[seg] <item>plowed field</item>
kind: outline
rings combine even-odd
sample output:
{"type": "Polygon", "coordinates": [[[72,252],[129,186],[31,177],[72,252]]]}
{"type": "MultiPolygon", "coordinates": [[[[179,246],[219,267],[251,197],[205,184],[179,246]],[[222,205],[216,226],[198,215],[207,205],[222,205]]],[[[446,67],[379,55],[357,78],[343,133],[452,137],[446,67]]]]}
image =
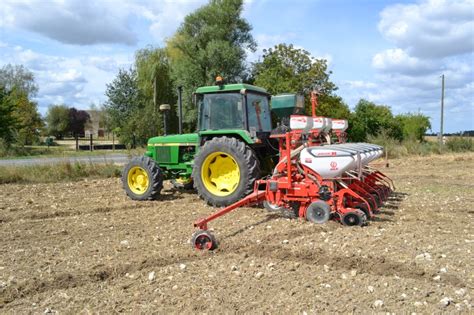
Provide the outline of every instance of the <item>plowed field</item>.
{"type": "Polygon", "coordinates": [[[195,252],[189,244],[193,221],[214,211],[194,194],[175,191],[167,184],[161,200],[150,202],[136,202],[127,198],[118,179],[95,180],[50,184],[0,185],[0,313],[66,313],[111,312],[206,313],[253,312],[284,313],[349,312],[364,313],[377,311],[403,313],[409,312],[472,311],[472,291],[474,284],[474,154],[393,160],[389,169],[383,170],[395,180],[397,191],[375,220],[365,227],[347,228],[335,222],[317,226],[297,219],[287,219],[258,208],[240,209],[210,224],[220,242],[218,250],[208,253],[195,252]]]}

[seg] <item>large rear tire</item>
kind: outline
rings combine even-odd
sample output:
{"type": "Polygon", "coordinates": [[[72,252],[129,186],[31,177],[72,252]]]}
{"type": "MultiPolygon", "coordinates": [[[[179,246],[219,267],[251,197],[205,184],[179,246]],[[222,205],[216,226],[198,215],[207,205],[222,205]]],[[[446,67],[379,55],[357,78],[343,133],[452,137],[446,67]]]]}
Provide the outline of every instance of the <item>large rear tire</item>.
{"type": "Polygon", "coordinates": [[[198,193],[199,197],[206,201],[209,205],[216,206],[227,206],[241,199],[253,191],[253,186],[260,173],[259,161],[254,151],[240,140],[223,136],[211,139],[202,146],[194,161],[193,175],[194,185],[198,193]]]}
{"type": "Polygon", "coordinates": [[[135,157],[125,166],[122,175],[122,181],[124,189],[130,198],[136,200],[150,200],[157,199],[163,187],[163,177],[162,172],[157,163],[152,159],[145,156],[135,157]]]}

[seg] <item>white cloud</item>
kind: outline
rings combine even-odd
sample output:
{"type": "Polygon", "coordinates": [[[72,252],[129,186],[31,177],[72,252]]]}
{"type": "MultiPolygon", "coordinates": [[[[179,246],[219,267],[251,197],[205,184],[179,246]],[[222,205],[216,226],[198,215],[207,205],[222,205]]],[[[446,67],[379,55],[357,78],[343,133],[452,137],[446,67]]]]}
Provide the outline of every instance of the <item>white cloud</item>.
{"type": "Polygon", "coordinates": [[[418,57],[444,57],[456,54],[470,53],[474,48],[474,0],[459,0],[455,1],[445,0],[430,0],[415,4],[404,5],[400,4],[387,7],[381,13],[381,19],[378,26],[381,33],[388,39],[392,41],[399,47],[406,50],[410,55],[418,57]]]}
{"type": "Polygon", "coordinates": [[[173,33],[180,23],[188,13],[205,3],[205,0],[176,0],[172,1],[164,0],[159,1],[151,0],[97,1],[69,0],[70,1],[57,0],[45,1],[41,0],[3,0],[0,10],[0,27],[4,27],[24,29],[67,44],[85,45],[104,44],[116,44],[135,45],[138,41],[141,30],[136,25],[143,23],[153,37],[161,42],[173,33]]]}
{"type": "Polygon", "coordinates": [[[151,23],[149,29],[150,34],[157,40],[162,41],[172,35],[176,30],[184,19],[186,15],[203,5],[208,1],[202,0],[196,0],[192,1],[188,0],[175,0],[173,1],[150,1],[145,5],[135,5],[136,12],[140,12],[141,16],[148,19],[151,23]]]}
{"type": "Polygon", "coordinates": [[[290,43],[292,39],[296,38],[296,33],[291,33],[275,34],[264,34],[262,33],[254,35],[254,38],[257,44],[257,51],[253,52],[249,50],[246,51],[247,55],[247,60],[250,62],[256,62],[261,58],[263,54],[263,50],[266,49],[272,48],[276,45],[282,43],[290,43]]]}
{"type": "Polygon", "coordinates": [[[356,89],[361,88],[368,89],[372,89],[377,87],[377,84],[376,84],[372,82],[363,81],[357,80],[353,80],[355,81],[347,81],[343,82],[343,84],[349,86],[350,88],[354,88],[356,89]]]}
{"type": "MultiPolygon", "coordinates": [[[[297,34],[292,32],[287,33],[273,34],[265,34],[261,33],[254,36],[255,40],[257,43],[257,49],[255,52],[247,51],[247,60],[250,62],[255,62],[261,58],[265,49],[274,48],[275,45],[282,44],[292,44],[297,38],[297,34]]],[[[333,60],[333,56],[328,53],[324,53],[309,51],[303,46],[293,44],[294,49],[300,49],[308,51],[311,55],[313,57],[317,59],[325,59],[330,66],[333,60]]]]}
{"type": "Polygon", "coordinates": [[[45,113],[47,106],[54,104],[62,103],[82,109],[88,108],[91,103],[100,103],[105,100],[104,92],[106,84],[112,81],[120,67],[128,67],[133,61],[133,54],[129,55],[123,54],[110,54],[106,56],[101,56],[91,55],[72,57],[61,57],[39,53],[19,46],[12,46],[6,45],[2,52],[0,60],[0,66],[9,63],[17,64],[21,63],[34,73],[36,82],[39,86],[39,92],[36,99],[39,104],[41,113],[45,113]]]}
{"type": "Polygon", "coordinates": [[[433,61],[422,60],[418,58],[409,56],[403,49],[397,48],[395,49],[389,49],[375,55],[372,60],[372,66],[376,69],[382,71],[387,71],[404,74],[418,75],[426,73],[431,72],[437,69],[436,65],[433,61]]]}
{"type": "Polygon", "coordinates": [[[85,45],[104,43],[118,43],[132,45],[137,42],[137,36],[130,30],[127,22],[128,12],[121,10],[121,5],[115,5],[111,6],[109,2],[96,2],[76,0],[72,1],[50,0],[52,1],[32,0],[27,1],[7,0],[3,3],[3,8],[5,19],[5,26],[16,27],[40,34],[63,43],[85,45]]]}
{"type": "Polygon", "coordinates": [[[372,66],[376,73],[374,82],[350,81],[341,85],[345,95],[354,103],[362,97],[378,103],[391,106],[395,113],[412,112],[420,111],[430,117],[434,131],[439,130],[441,83],[440,75],[444,74],[446,79],[445,104],[447,129],[453,131],[474,129],[474,72],[472,60],[474,59],[474,1],[459,1],[429,0],[414,4],[398,4],[387,7],[382,11],[378,29],[389,40],[394,43],[395,47],[375,54],[372,59],[372,66]]]}

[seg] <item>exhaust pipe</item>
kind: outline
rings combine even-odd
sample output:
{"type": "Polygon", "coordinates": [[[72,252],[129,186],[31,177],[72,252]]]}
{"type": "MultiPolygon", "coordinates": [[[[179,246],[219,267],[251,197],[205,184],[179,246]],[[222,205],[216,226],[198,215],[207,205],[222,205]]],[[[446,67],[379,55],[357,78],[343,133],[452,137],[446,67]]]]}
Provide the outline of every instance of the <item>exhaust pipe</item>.
{"type": "Polygon", "coordinates": [[[183,122],[182,121],[182,86],[178,86],[177,90],[178,90],[178,128],[179,128],[178,133],[181,134],[183,133],[182,127],[183,122]]]}

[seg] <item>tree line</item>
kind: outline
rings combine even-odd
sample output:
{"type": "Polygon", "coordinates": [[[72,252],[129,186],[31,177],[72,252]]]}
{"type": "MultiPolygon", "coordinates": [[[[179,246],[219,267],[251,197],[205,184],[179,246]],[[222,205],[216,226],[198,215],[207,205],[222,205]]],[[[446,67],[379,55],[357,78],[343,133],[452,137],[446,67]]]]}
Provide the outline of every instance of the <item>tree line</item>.
{"type": "MultiPolygon", "coordinates": [[[[430,126],[429,118],[421,113],[393,114],[389,106],[361,99],[352,111],[337,93],[338,88],[331,78],[331,73],[326,60],[313,57],[308,51],[283,43],[263,50],[263,55],[255,62],[247,63],[247,53],[256,51],[257,45],[251,33],[252,27],[242,16],[243,0],[210,0],[208,4],[187,15],[173,36],[167,39],[163,48],[150,46],[136,51],[134,63],[128,68],[119,70],[113,81],[107,84],[105,93],[106,99],[101,108],[103,115],[101,122],[105,129],[116,132],[122,143],[145,144],[149,137],[162,134],[163,116],[157,105],[170,104],[172,109],[168,115],[170,132],[177,132],[177,88],[183,87],[184,132],[195,132],[197,117],[197,110],[192,101],[192,94],[198,87],[213,84],[216,76],[221,75],[227,83],[243,82],[263,87],[273,95],[280,93],[300,93],[305,95],[308,114],[310,105],[309,92],[316,87],[320,91],[318,115],[349,120],[349,138],[353,141],[366,141],[368,137],[382,134],[398,141],[409,139],[420,141],[430,126]]],[[[38,90],[32,73],[23,67],[9,65],[0,70],[0,137],[21,144],[31,144],[37,140],[41,132],[60,138],[80,132],[89,118],[86,112],[63,105],[51,105],[43,121],[37,111],[37,104],[32,100],[38,90]]]]}
{"type": "Polygon", "coordinates": [[[0,68],[0,135],[1,147],[6,147],[13,144],[21,146],[29,145],[42,144],[41,136],[53,136],[57,139],[62,139],[66,136],[84,136],[84,128],[90,121],[90,116],[87,111],[78,109],[61,104],[57,105],[53,104],[49,106],[48,111],[45,117],[41,117],[39,112],[37,103],[33,100],[39,90],[33,73],[22,65],[14,65],[8,64],[0,68]]]}
{"type": "Polygon", "coordinates": [[[411,139],[422,141],[423,136],[430,127],[429,118],[421,113],[412,113],[393,115],[390,107],[361,99],[352,111],[337,93],[338,87],[331,80],[332,72],[328,70],[327,60],[314,58],[308,51],[283,43],[264,50],[260,59],[250,64],[246,62],[247,52],[255,52],[257,45],[251,33],[252,27],[242,16],[243,4],[242,0],[214,0],[185,17],[184,21],[173,35],[166,42],[165,47],[149,47],[137,51],[135,61],[131,68],[120,70],[115,79],[107,85],[104,107],[110,118],[110,126],[119,133],[122,141],[128,142],[133,136],[144,144],[149,137],[162,132],[162,114],[155,105],[166,103],[172,105],[170,124],[173,133],[177,130],[177,87],[183,87],[184,131],[189,132],[195,131],[197,119],[197,111],[192,102],[192,93],[200,86],[213,85],[216,76],[220,75],[229,83],[245,82],[266,88],[272,95],[291,92],[305,94],[307,113],[310,107],[309,92],[316,86],[320,93],[318,115],[350,120],[348,135],[352,141],[366,141],[368,137],[383,134],[397,140],[411,139]]]}

